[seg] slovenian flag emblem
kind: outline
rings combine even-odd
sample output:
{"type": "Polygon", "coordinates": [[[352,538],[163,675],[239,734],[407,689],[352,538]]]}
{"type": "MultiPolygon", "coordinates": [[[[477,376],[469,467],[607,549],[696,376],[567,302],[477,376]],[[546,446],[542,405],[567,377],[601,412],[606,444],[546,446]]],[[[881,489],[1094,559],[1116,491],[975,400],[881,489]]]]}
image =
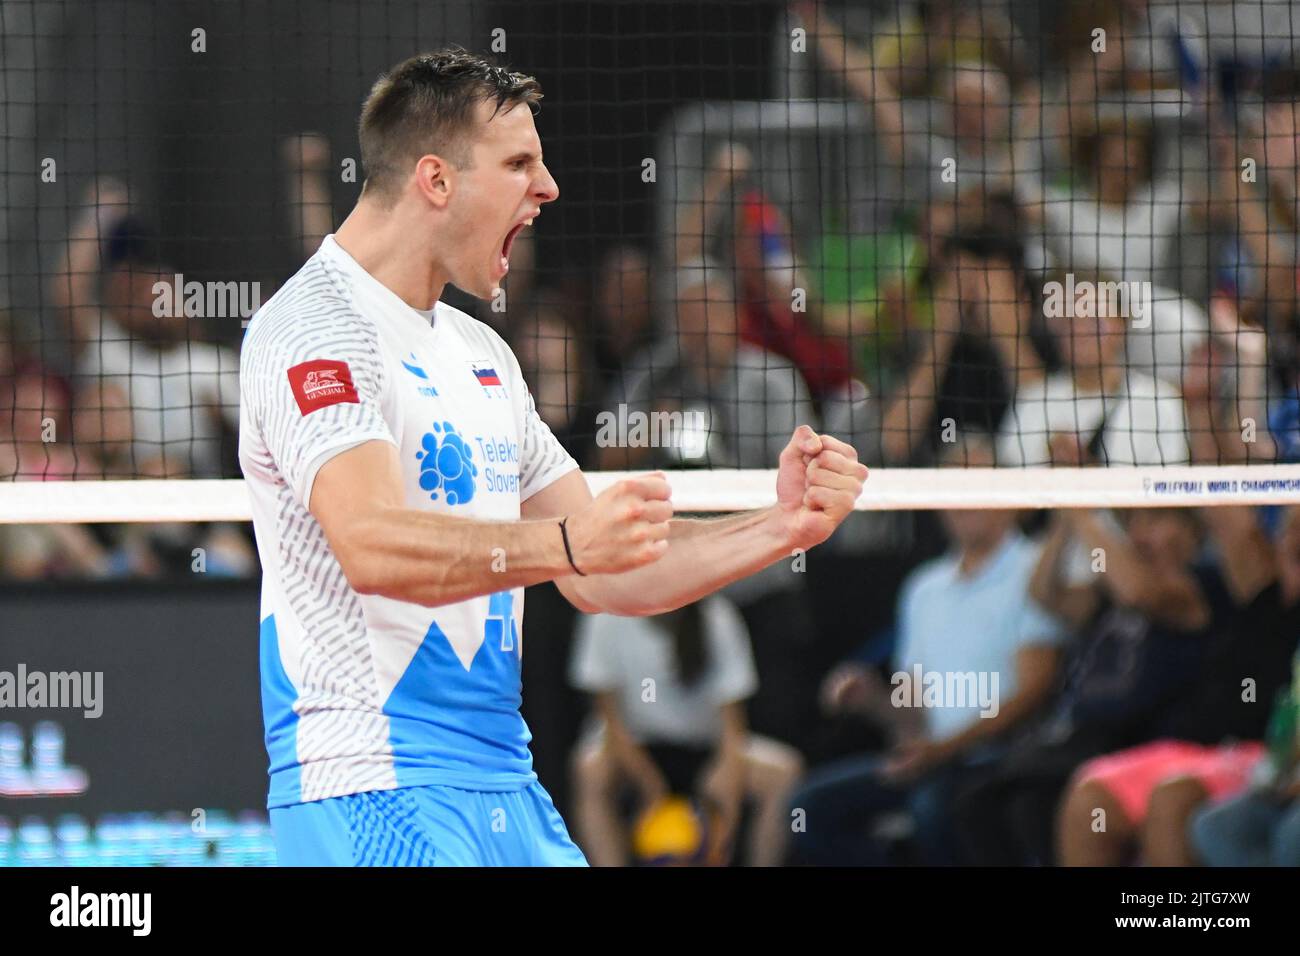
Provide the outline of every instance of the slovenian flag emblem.
{"type": "Polygon", "coordinates": [[[486,366],[484,367],[474,367],[474,373],[480,384],[485,387],[492,386],[501,386],[502,383],[495,369],[491,367],[486,366]]]}

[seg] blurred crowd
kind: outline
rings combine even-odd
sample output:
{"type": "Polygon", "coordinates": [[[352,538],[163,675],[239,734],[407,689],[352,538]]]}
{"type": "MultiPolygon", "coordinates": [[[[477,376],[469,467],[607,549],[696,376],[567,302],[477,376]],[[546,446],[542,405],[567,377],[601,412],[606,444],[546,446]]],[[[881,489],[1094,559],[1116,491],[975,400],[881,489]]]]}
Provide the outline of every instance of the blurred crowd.
{"type": "MultiPolygon", "coordinates": [[[[846,8],[805,1],[788,10],[790,30],[802,30],[818,96],[858,101],[867,119],[880,224],[871,268],[832,282],[825,249],[795,229],[793,204],[821,197],[774,197],[756,145],[739,136],[707,144],[704,169],[682,170],[669,243],[612,245],[587,270],[539,270],[530,234],[516,241],[502,299],[472,307],[512,342],[544,420],[586,469],[772,468],[795,426],[806,422],[851,441],[871,467],[1175,465],[1300,462],[1300,90],[1290,2],[1066,1],[1040,41],[1028,42],[1009,4],[908,0],[846,8]],[[676,441],[641,444],[599,441],[597,414],[619,410],[681,421],[676,441]]],[[[805,564],[780,563],[696,605],[650,620],[574,615],[545,587],[530,593],[524,697],[539,769],[593,862],[617,866],[637,856],[636,823],[673,793],[693,798],[715,863],[1300,864],[1296,697],[1300,690],[1300,508],[860,512],[805,564]]],[[[156,315],[156,284],[178,273],[121,184],[102,178],[87,195],[48,286],[47,305],[71,347],[55,364],[6,317],[0,339],[0,476],[21,479],[236,476],[238,350],[194,339],[191,322],[156,315]]],[[[246,527],[217,525],[0,525],[0,574],[11,579],[186,576],[200,548],[209,574],[252,575],[257,567],[246,527]]],[[[288,139],[280,157],[304,257],[331,228],[329,143],[309,134],[288,139]]]]}

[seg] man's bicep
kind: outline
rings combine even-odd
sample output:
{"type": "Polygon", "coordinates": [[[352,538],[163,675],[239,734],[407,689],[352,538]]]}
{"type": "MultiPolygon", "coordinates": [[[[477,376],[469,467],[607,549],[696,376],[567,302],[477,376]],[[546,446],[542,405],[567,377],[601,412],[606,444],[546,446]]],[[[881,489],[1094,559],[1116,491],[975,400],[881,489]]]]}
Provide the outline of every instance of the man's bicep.
{"type": "Polygon", "coordinates": [[[319,466],[310,490],[310,497],[305,505],[331,540],[338,536],[347,519],[364,514],[368,508],[385,506],[402,507],[403,501],[401,467],[396,446],[384,440],[368,440],[342,451],[331,454],[319,466]]]}

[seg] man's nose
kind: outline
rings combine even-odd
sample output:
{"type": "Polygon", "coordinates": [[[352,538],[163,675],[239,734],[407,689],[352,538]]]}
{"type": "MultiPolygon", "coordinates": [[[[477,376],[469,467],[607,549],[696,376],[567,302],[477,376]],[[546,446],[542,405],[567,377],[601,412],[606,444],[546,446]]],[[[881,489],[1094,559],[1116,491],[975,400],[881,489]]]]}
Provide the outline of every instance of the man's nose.
{"type": "Polygon", "coordinates": [[[547,203],[555,201],[559,196],[559,187],[547,168],[543,166],[534,194],[540,203],[547,203]]]}

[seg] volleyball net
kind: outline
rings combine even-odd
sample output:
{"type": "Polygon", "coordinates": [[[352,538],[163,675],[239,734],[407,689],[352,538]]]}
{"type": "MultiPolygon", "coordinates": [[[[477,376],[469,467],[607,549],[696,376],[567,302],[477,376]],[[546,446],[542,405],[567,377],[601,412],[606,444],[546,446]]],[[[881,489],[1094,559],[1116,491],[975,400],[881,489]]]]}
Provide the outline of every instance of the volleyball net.
{"type": "Polygon", "coordinates": [[[776,456],[800,423],[849,440],[872,470],[860,510],[1250,505],[1300,502],[1296,29],[1287,4],[920,2],[755,4],[558,2],[317,4],[294,0],[265,5],[2,0],[0,200],[0,524],[246,521],[249,513],[237,459],[240,337],[257,310],[345,217],[365,182],[354,128],[361,100],[381,71],[415,53],[457,44],[539,79],[545,94],[535,121],[561,196],[513,246],[508,278],[486,302],[449,288],[443,299],[496,329],[515,349],[541,415],[599,488],[627,473],[669,468],[679,511],[738,511],[774,501],[776,456]]]}

